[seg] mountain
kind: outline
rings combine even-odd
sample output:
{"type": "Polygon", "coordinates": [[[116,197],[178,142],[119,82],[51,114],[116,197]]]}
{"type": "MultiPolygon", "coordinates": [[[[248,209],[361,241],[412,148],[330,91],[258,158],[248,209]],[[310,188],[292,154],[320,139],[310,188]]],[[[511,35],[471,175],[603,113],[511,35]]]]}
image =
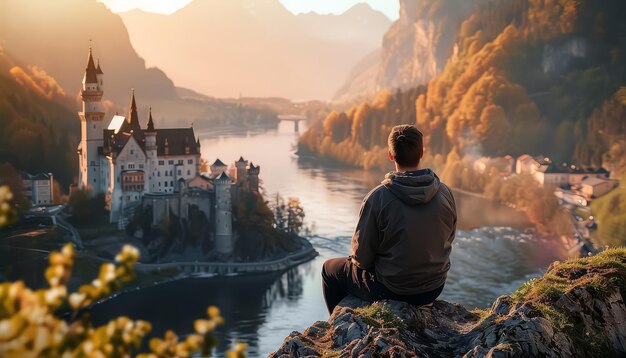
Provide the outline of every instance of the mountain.
{"type": "MultiPolygon", "coordinates": [[[[103,99],[108,110],[107,118],[116,112],[124,113],[128,107],[131,89],[135,89],[141,120],[147,120],[148,107],[152,107],[157,126],[176,126],[193,124],[200,129],[224,125],[241,125],[259,121],[277,123],[276,113],[267,110],[239,106],[235,103],[228,103],[215,98],[203,99],[180,98],[172,80],[159,68],[147,68],[143,59],[139,57],[132,46],[125,26],[119,15],[113,13],[95,0],[62,0],[56,1],[38,0],[0,1],[0,44],[24,62],[43,69],[57,80],[60,85],[75,102],[72,108],[75,112],[80,108],[78,96],[85,69],[90,39],[95,57],[99,59],[104,74],[105,90],[103,99]]],[[[193,70],[204,75],[203,65],[193,70]]],[[[162,43],[161,52],[168,48],[162,43]]],[[[78,121],[74,113],[73,117],[78,127],[78,121]]]]}
{"type": "Polygon", "coordinates": [[[99,58],[105,75],[106,87],[105,98],[124,105],[128,102],[131,88],[135,88],[138,94],[147,100],[158,99],[176,99],[174,84],[161,70],[154,68],[146,68],[144,60],[139,57],[131,45],[128,34],[120,17],[108,10],[104,5],[93,0],[62,0],[56,1],[36,0],[0,1],[0,45],[10,50],[18,58],[28,63],[43,68],[58,80],[59,84],[73,96],[78,94],[86,65],[87,51],[91,41],[95,56],[99,58]]]}
{"type": "Polygon", "coordinates": [[[347,81],[336,93],[334,99],[343,100],[365,95],[371,95],[377,91],[385,89],[393,90],[398,89],[404,90],[425,84],[441,72],[449,58],[454,54],[457,35],[462,22],[476,4],[487,2],[484,0],[451,1],[446,0],[400,0],[400,10],[399,19],[394,22],[384,36],[378,61],[372,61],[369,54],[363,61],[367,61],[371,65],[363,69],[363,62],[359,63],[353,70],[354,74],[348,77],[347,81]]]}
{"type": "Polygon", "coordinates": [[[352,66],[368,53],[380,46],[383,33],[388,29],[390,22],[382,13],[373,10],[366,4],[357,5],[340,15],[321,15],[313,13],[294,15],[283,7],[278,0],[196,0],[169,16],[134,10],[120,14],[124,20],[134,47],[148,62],[161,68],[179,85],[207,95],[237,97],[242,93],[247,96],[262,97],[283,97],[300,100],[317,99],[329,99],[345,79],[352,66]]]}
{"type": "Polygon", "coordinates": [[[52,172],[57,180],[66,188],[72,182],[77,164],[76,147],[80,133],[75,112],[70,109],[74,102],[65,93],[64,89],[42,69],[36,66],[26,65],[0,47],[0,139],[0,164],[8,162],[18,169],[33,173],[52,172]]]}
{"type": "MultiPolygon", "coordinates": [[[[540,1],[530,0],[492,0],[473,7],[461,20],[454,42],[456,50],[449,54],[441,71],[428,82],[413,102],[414,90],[380,93],[372,102],[361,103],[346,111],[332,113],[302,136],[300,143],[302,149],[360,166],[384,163],[385,138],[391,125],[403,123],[414,123],[424,132],[428,163],[443,162],[446,158],[457,160],[466,156],[489,156],[530,154],[548,156],[555,161],[597,167],[607,160],[618,159],[626,150],[623,138],[626,134],[624,104],[614,98],[618,89],[626,84],[626,4],[618,0],[597,1],[587,0],[540,1]]],[[[409,68],[424,55],[420,52],[410,56],[394,50],[394,46],[383,49],[382,59],[390,56],[398,69],[409,68]]],[[[412,43],[411,26],[405,26],[405,31],[396,35],[412,43]]],[[[459,3],[453,0],[432,0],[444,6],[459,3]]],[[[418,27],[422,20],[414,18],[414,27],[418,27]]]]}

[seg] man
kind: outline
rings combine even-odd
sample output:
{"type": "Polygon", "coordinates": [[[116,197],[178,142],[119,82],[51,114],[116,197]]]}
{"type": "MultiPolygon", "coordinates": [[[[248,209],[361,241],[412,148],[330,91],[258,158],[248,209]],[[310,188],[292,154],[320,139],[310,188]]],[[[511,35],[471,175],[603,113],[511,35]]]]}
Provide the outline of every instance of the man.
{"type": "Polygon", "coordinates": [[[454,199],[450,189],[429,169],[418,169],[423,153],[423,135],[418,129],[410,125],[401,125],[393,128],[388,139],[389,159],[395,163],[396,170],[387,174],[384,181],[367,195],[362,202],[359,220],[351,244],[351,255],[347,258],[330,259],[324,263],[322,273],[324,297],[329,314],[346,295],[351,294],[367,301],[386,299],[401,300],[417,306],[431,304],[442,292],[450,265],[449,257],[455,234],[457,217],[454,199]]]}

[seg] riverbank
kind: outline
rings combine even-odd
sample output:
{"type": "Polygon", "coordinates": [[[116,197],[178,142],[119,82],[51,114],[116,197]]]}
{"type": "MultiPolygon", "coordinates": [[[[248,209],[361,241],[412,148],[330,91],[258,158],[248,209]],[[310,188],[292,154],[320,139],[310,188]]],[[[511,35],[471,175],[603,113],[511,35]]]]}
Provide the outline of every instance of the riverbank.
{"type": "Polygon", "coordinates": [[[180,278],[185,278],[184,274],[191,275],[239,275],[278,272],[286,270],[311,260],[318,256],[317,252],[309,242],[304,238],[298,236],[298,240],[301,242],[302,248],[296,252],[287,255],[279,259],[266,261],[248,262],[201,262],[197,261],[191,262],[173,262],[148,264],[136,263],[135,268],[141,271],[158,271],[172,269],[177,269],[184,275],[180,278]]]}

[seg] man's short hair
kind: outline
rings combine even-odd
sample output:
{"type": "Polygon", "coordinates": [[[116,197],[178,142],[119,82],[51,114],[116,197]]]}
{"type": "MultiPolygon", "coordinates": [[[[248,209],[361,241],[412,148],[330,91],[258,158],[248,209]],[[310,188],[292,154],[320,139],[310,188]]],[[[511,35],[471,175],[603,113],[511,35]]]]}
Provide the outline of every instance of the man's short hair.
{"type": "Polygon", "coordinates": [[[423,135],[414,125],[399,125],[392,128],[391,132],[388,138],[388,144],[390,153],[392,154],[396,163],[402,167],[417,167],[423,154],[423,135]]]}

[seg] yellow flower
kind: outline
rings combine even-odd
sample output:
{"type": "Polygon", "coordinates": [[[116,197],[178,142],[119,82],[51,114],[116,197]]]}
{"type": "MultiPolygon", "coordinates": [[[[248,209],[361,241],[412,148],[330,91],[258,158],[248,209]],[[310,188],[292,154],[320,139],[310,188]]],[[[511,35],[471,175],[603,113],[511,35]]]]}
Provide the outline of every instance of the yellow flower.
{"type": "Polygon", "coordinates": [[[220,311],[218,307],[214,306],[209,306],[207,310],[207,312],[208,316],[212,318],[220,316],[220,311]]]}

